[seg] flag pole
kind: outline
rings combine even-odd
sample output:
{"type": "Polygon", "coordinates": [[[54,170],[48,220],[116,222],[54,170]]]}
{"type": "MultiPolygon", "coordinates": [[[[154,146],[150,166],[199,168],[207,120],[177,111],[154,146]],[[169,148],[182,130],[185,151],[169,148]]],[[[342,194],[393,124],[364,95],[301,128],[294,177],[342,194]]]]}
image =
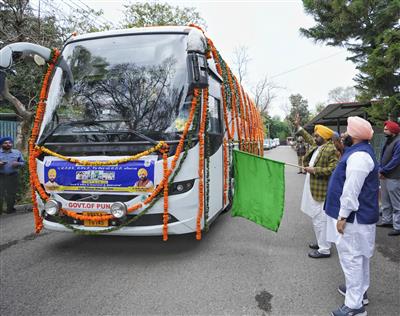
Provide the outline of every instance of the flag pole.
{"type": "Polygon", "coordinates": [[[290,166],[300,168],[305,168],[298,165],[286,162],[284,162],[284,164],[290,166]]]}

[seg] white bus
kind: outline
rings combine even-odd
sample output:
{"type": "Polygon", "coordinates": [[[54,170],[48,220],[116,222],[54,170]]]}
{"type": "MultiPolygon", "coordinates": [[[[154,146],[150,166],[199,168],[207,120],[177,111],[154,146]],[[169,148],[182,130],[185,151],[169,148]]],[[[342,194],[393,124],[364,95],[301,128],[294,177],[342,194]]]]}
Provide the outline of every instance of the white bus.
{"type": "Polygon", "coordinates": [[[259,155],[263,155],[263,135],[260,116],[253,102],[243,90],[211,41],[196,27],[151,27],[102,32],[70,37],[60,52],[29,43],[10,44],[0,51],[0,66],[4,69],[11,67],[13,54],[17,52],[32,56],[39,63],[47,62],[47,74],[44,80],[30,144],[30,168],[34,210],[37,232],[43,227],[50,230],[138,236],[155,235],[181,234],[195,232],[200,240],[201,233],[221,212],[229,207],[233,192],[231,157],[233,144],[238,142],[241,149],[259,155]]]}

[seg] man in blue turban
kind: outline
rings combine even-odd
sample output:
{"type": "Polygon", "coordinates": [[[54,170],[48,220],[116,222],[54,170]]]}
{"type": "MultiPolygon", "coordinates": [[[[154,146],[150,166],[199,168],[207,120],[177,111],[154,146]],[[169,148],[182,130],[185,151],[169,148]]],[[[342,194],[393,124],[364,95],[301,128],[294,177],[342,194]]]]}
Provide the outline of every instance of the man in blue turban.
{"type": "Polygon", "coordinates": [[[2,212],[3,202],[6,202],[7,208],[6,213],[11,213],[15,212],[14,203],[15,205],[16,194],[19,187],[19,170],[24,166],[25,162],[20,151],[13,149],[13,139],[10,137],[4,137],[0,139],[0,207],[0,213],[2,212]]]}

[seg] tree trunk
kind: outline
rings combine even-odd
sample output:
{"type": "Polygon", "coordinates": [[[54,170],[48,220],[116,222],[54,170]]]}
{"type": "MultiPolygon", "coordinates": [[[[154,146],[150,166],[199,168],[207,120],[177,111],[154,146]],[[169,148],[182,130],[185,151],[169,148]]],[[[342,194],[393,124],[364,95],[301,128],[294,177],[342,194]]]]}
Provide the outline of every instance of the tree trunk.
{"type": "Polygon", "coordinates": [[[15,147],[19,150],[25,155],[29,154],[28,153],[28,143],[31,132],[31,128],[33,116],[28,120],[22,120],[18,126],[17,135],[15,142],[15,147]]]}
{"type": "Polygon", "coordinates": [[[33,112],[27,110],[25,105],[18,99],[9,92],[7,79],[6,79],[4,90],[2,96],[14,106],[16,113],[23,119],[17,131],[17,139],[15,140],[15,144],[16,148],[23,152],[25,154],[27,154],[28,146],[28,142],[30,134],[30,130],[33,118],[33,112]]]}

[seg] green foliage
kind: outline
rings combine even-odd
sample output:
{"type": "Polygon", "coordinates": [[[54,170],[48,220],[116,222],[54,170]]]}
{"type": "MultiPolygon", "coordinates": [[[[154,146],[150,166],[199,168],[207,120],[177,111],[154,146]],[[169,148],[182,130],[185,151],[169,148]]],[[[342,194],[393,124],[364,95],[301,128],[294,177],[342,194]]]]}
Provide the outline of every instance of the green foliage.
{"type": "Polygon", "coordinates": [[[124,20],[122,26],[127,28],[134,27],[159,26],[172,25],[188,25],[192,23],[205,27],[205,22],[197,11],[192,7],[185,7],[173,6],[169,4],[156,2],[150,3],[141,3],[137,2],[129,5],[125,5],[124,20]]]}
{"type": "Polygon", "coordinates": [[[277,116],[271,117],[267,115],[263,115],[265,130],[265,137],[272,138],[278,138],[281,140],[285,140],[288,135],[290,134],[289,132],[288,123],[285,121],[281,121],[281,119],[277,116]],[[269,136],[268,134],[268,129],[270,134],[269,136]]]}
{"type": "Polygon", "coordinates": [[[103,10],[96,11],[92,9],[88,9],[85,13],[78,9],[75,9],[66,19],[63,23],[59,23],[59,27],[62,34],[64,38],[67,37],[74,32],[81,34],[103,31],[108,30],[115,27],[109,23],[102,23],[100,27],[98,22],[96,23],[98,18],[104,14],[103,10]]]}
{"type": "Polygon", "coordinates": [[[309,121],[310,116],[310,112],[308,108],[308,101],[301,96],[300,94],[295,94],[297,95],[291,95],[289,98],[291,105],[291,109],[289,114],[286,118],[290,131],[293,131],[295,124],[295,120],[297,115],[299,115],[300,119],[300,125],[303,126],[309,121]]]}
{"type": "Polygon", "coordinates": [[[355,63],[360,73],[356,76],[357,88],[360,93],[359,100],[363,101],[377,99],[379,103],[374,103],[369,112],[372,119],[378,122],[390,117],[394,118],[400,115],[400,74],[399,70],[400,60],[400,0],[355,0],[351,1],[341,0],[330,1],[318,0],[303,0],[305,10],[308,14],[313,15],[317,23],[314,27],[307,29],[302,28],[301,32],[306,36],[333,46],[344,46],[353,54],[349,59],[355,63]]]}
{"type": "MultiPolygon", "coordinates": [[[[47,1],[43,1],[43,14],[39,19],[33,12],[28,0],[14,1],[16,0],[5,0],[0,3],[0,30],[2,45],[6,45],[11,43],[25,41],[51,48],[56,47],[61,48],[64,39],[70,35],[75,30],[85,33],[100,30],[94,26],[93,20],[88,15],[75,9],[64,21],[54,14],[45,13],[44,7],[47,1]]],[[[30,59],[16,59],[14,67],[16,71],[16,75],[7,75],[10,92],[30,111],[34,108],[37,102],[44,69],[38,66],[30,59]]],[[[90,13],[100,16],[102,12],[93,11],[90,13]]],[[[5,100],[4,102],[6,106],[10,106],[5,100]]]]}

